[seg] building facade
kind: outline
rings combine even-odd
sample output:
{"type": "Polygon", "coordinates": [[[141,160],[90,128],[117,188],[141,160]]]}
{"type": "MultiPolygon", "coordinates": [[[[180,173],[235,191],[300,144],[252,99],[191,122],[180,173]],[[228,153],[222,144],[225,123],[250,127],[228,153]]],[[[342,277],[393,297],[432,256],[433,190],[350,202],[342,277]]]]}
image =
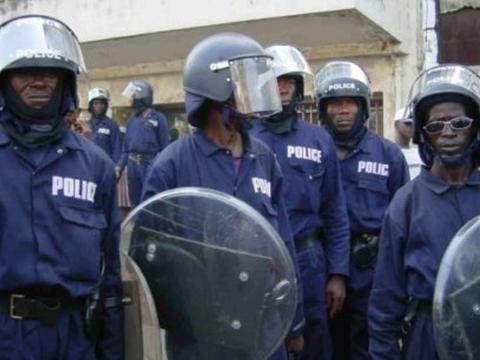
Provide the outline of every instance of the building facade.
{"type": "MultiPolygon", "coordinates": [[[[82,108],[86,106],[86,94],[89,86],[103,86],[109,89],[112,95],[111,107],[114,116],[121,124],[128,115],[128,102],[120,94],[130,79],[142,79],[151,82],[155,90],[155,102],[172,119],[181,119],[183,111],[182,71],[185,57],[194,44],[207,35],[223,31],[241,32],[251,36],[263,44],[288,43],[300,48],[316,72],[327,60],[346,59],[359,63],[370,75],[374,92],[373,108],[375,116],[371,120],[370,127],[388,138],[393,138],[393,116],[396,109],[405,105],[409,87],[424,64],[424,34],[422,13],[425,1],[412,0],[160,0],[0,0],[0,22],[22,14],[45,14],[61,19],[76,32],[80,40],[89,72],[89,80],[79,85],[82,108]]],[[[305,106],[305,117],[313,122],[316,118],[315,107],[311,99],[305,106]]]]}

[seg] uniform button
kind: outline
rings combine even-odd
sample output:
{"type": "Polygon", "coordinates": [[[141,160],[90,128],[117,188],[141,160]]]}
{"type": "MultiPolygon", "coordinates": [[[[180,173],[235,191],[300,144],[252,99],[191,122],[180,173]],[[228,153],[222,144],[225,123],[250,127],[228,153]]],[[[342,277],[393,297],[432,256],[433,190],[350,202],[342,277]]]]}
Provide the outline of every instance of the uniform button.
{"type": "Polygon", "coordinates": [[[310,181],[311,179],[312,181],[313,177],[311,175],[308,177],[310,181]]]}
{"type": "Polygon", "coordinates": [[[255,158],[255,155],[254,154],[250,154],[250,158],[253,158],[251,159],[255,158]]]}
{"type": "Polygon", "coordinates": [[[58,148],[57,150],[57,154],[63,154],[64,152],[64,150],[62,148],[58,148]]]}
{"type": "Polygon", "coordinates": [[[226,150],[226,154],[229,155],[230,155],[231,152],[228,150],[226,150]]]}
{"type": "Polygon", "coordinates": [[[14,151],[15,150],[18,150],[18,146],[13,146],[14,151]]]}

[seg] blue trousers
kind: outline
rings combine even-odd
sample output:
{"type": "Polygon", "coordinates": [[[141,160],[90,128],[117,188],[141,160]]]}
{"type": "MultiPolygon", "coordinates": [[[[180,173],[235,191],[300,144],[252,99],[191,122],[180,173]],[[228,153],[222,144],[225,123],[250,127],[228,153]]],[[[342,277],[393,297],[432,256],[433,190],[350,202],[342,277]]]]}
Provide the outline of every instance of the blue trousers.
{"type": "Polygon", "coordinates": [[[45,325],[35,320],[15,320],[5,313],[0,313],[0,360],[7,360],[96,360],[94,344],[86,337],[84,329],[83,313],[79,311],[63,315],[56,325],[52,326],[45,325]]]}
{"type": "Polygon", "coordinates": [[[128,188],[128,192],[131,205],[132,208],[136,207],[140,203],[141,199],[142,190],[143,184],[149,164],[147,163],[140,165],[135,162],[128,160],[127,166],[128,188]]]}
{"type": "Polygon", "coordinates": [[[329,325],[328,312],[326,306],[326,282],[327,274],[326,261],[323,246],[319,240],[317,246],[307,249],[297,254],[297,260],[299,265],[304,295],[304,309],[306,324],[303,334],[305,343],[303,352],[301,358],[303,360],[328,360],[332,359],[333,349],[329,325]]]}
{"type": "Polygon", "coordinates": [[[409,332],[407,335],[403,348],[403,359],[422,360],[438,360],[438,357],[435,346],[433,330],[433,323],[431,314],[418,313],[414,318],[409,332]]]}
{"type": "Polygon", "coordinates": [[[333,320],[332,329],[334,348],[334,358],[341,360],[361,360],[370,359],[368,348],[369,343],[367,314],[368,312],[368,302],[373,280],[374,267],[364,268],[357,267],[351,263],[346,303],[342,312],[337,318],[333,320]]]}

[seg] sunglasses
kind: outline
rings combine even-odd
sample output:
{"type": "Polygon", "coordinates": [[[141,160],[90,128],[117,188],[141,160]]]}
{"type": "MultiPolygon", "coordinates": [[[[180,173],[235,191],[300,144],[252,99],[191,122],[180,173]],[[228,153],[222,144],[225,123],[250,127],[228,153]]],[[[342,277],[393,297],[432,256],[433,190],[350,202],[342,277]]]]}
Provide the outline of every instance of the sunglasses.
{"type": "Polygon", "coordinates": [[[428,135],[434,135],[442,133],[447,125],[449,126],[451,130],[455,131],[459,131],[467,129],[473,124],[473,119],[464,116],[460,116],[452,119],[448,121],[433,121],[427,124],[423,128],[428,135]]]}

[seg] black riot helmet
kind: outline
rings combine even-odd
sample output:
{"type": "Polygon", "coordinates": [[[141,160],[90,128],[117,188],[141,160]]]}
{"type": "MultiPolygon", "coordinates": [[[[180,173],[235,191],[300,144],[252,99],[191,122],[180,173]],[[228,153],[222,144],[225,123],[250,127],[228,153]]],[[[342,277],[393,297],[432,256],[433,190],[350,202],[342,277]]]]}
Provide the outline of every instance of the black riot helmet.
{"type": "Polygon", "coordinates": [[[7,71],[24,68],[53,68],[65,70],[67,76],[66,82],[72,100],[78,107],[78,102],[76,94],[76,78],[78,74],[86,73],[86,68],[77,37],[69,27],[59,20],[43,15],[28,15],[11,19],[0,25],[0,78],[4,76],[7,71]]]}
{"type": "Polygon", "coordinates": [[[409,96],[409,104],[411,108],[415,127],[415,131],[413,141],[416,145],[424,142],[425,138],[422,127],[424,126],[428,109],[436,103],[440,102],[449,96],[453,99],[457,98],[461,103],[465,105],[469,116],[473,117],[477,124],[480,120],[480,76],[473,71],[461,65],[451,64],[444,64],[428,69],[422,72],[416,79],[411,88],[409,96]]]}
{"type": "Polygon", "coordinates": [[[194,114],[207,99],[218,103],[226,103],[233,97],[235,101],[235,112],[247,116],[266,116],[281,111],[281,105],[277,82],[272,69],[272,57],[268,55],[260,44],[253,39],[245,35],[236,33],[220,33],[208,37],[197,44],[191,51],[186,60],[183,79],[183,85],[186,92],[186,101],[187,115],[190,123],[195,126],[199,126],[199,119],[195,118],[194,114]]]}
{"type": "Polygon", "coordinates": [[[147,82],[138,80],[134,80],[129,82],[125,89],[123,90],[122,95],[127,98],[133,100],[133,107],[139,112],[140,112],[153,105],[153,89],[151,85],[147,82]]]}
{"type": "Polygon", "coordinates": [[[265,50],[268,54],[272,56],[274,60],[273,67],[275,75],[277,79],[281,77],[290,77],[294,79],[296,83],[297,100],[301,101],[304,99],[305,93],[306,83],[311,86],[313,74],[307,61],[300,51],[296,48],[290,45],[283,44],[281,45],[274,45],[268,46],[265,50]]]}
{"type": "Polygon", "coordinates": [[[425,124],[427,115],[430,108],[434,105],[443,102],[457,102],[462,104],[466,111],[466,115],[474,120],[474,125],[477,130],[477,136],[472,145],[477,148],[480,137],[480,77],[478,74],[464,66],[455,64],[444,64],[426,70],[421,73],[414,82],[410,90],[408,103],[413,116],[414,126],[414,130],[413,143],[419,145],[419,151],[423,161],[429,167],[432,163],[434,155],[423,128],[425,124]]]}
{"type": "Polygon", "coordinates": [[[370,81],[365,71],[358,65],[349,61],[332,61],[323,66],[315,76],[314,82],[315,94],[319,116],[324,120],[326,111],[326,101],[332,98],[347,97],[358,98],[362,103],[364,111],[364,122],[370,117],[370,100],[371,94],[370,85],[370,81]]]}

